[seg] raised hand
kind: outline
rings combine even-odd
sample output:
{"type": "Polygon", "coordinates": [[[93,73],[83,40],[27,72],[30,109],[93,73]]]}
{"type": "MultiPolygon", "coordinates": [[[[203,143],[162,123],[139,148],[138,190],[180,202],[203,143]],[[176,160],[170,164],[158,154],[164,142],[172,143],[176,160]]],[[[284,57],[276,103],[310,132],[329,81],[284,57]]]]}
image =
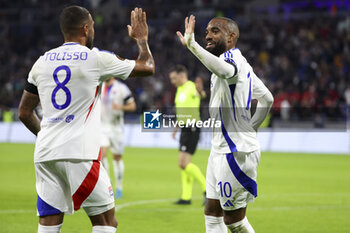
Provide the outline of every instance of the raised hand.
{"type": "Polygon", "coordinates": [[[148,45],[148,26],[146,20],[146,13],[140,8],[135,8],[131,13],[131,25],[127,25],[129,37],[135,40],[137,44],[139,51],[139,55],[136,61],[135,67],[129,76],[147,76],[151,75],[155,73],[155,67],[154,60],[148,45]]]}
{"type": "MultiPolygon", "coordinates": [[[[185,20],[185,34],[190,34],[194,33],[195,25],[195,17],[194,15],[190,15],[190,17],[186,17],[185,20]]],[[[182,32],[177,31],[176,33],[180,40],[183,45],[186,46],[189,41],[186,41],[184,36],[180,33],[182,32]]]]}
{"type": "Polygon", "coordinates": [[[201,99],[207,98],[205,97],[207,96],[205,90],[204,92],[204,87],[202,78],[198,76],[195,79],[195,85],[198,93],[201,99]]]}
{"type": "Polygon", "coordinates": [[[148,38],[148,26],[146,20],[146,14],[147,13],[143,12],[142,8],[135,8],[131,13],[131,25],[127,25],[129,37],[137,41],[138,40],[147,40],[148,38]]]}
{"type": "Polygon", "coordinates": [[[204,88],[203,87],[203,79],[202,81],[201,77],[197,76],[195,79],[195,85],[198,92],[200,93],[202,92],[204,88]]]}

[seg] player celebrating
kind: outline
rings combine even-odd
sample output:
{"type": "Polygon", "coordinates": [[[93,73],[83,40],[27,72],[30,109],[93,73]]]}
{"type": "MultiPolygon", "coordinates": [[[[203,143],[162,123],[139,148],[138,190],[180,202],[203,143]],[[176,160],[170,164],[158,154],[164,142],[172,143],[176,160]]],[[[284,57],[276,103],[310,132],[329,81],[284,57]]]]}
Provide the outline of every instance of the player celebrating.
{"type": "Polygon", "coordinates": [[[108,147],[113,154],[113,168],[115,176],[116,184],[115,198],[118,199],[122,198],[122,188],[124,173],[124,163],[122,159],[122,155],[124,151],[123,131],[124,121],[124,111],[132,112],[136,110],[136,104],[128,87],[123,83],[112,78],[106,80],[102,88],[102,113],[101,117],[102,125],[101,150],[102,163],[109,174],[109,166],[107,158],[108,147]]]}
{"type": "Polygon", "coordinates": [[[256,75],[251,67],[236,46],[239,35],[238,25],[232,20],[224,17],[214,18],[208,23],[206,30],[206,51],[194,39],[195,16],[191,15],[185,19],[185,33],[184,37],[179,31],[177,34],[183,44],[212,72],[211,81],[210,116],[216,120],[221,121],[221,128],[213,131],[212,145],[207,168],[207,196],[208,200],[205,209],[206,233],[223,233],[227,231],[224,223],[231,232],[238,233],[254,233],[253,229],[246,217],[246,207],[249,202],[253,202],[257,194],[257,188],[256,181],[258,164],[260,160],[259,144],[256,136],[256,132],[268,113],[273,103],[273,98],[270,92],[256,75]],[[256,113],[251,117],[250,108],[252,99],[257,99],[258,103],[256,113]]]}
{"type": "Polygon", "coordinates": [[[116,55],[93,48],[94,30],[94,22],[88,10],[78,6],[71,6],[64,9],[60,16],[60,25],[65,41],[63,45],[47,52],[36,61],[30,72],[19,108],[19,117],[29,130],[37,136],[34,157],[36,176],[36,188],[38,196],[37,205],[37,212],[39,216],[38,232],[59,232],[63,222],[64,213],[71,214],[82,206],[89,217],[93,226],[91,232],[115,232],[117,225],[115,214],[113,192],[108,174],[100,164],[99,148],[100,144],[100,85],[105,79],[116,76],[125,79],[130,76],[142,76],[153,75],[155,68],[154,61],[148,46],[148,26],[146,22],[146,14],[139,8],[135,8],[131,13],[131,23],[128,27],[129,36],[137,42],[140,57],[136,61],[119,59],[116,55]],[[43,111],[43,118],[41,123],[33,111],[40,101],[43,111]]]}
{"type": "MultiPolygon", "coordinates": [[[[181,65],[176,65],[170,72],[169,76],[172,84],[177,87],[177,90],[175,100],[177,120],[183,120],[185,123],[188,119],[188,117],[178,117],[181,116],[191,116],[191,120],[200,120],[200,114],[199,110],[200,106],[200,99],[207,97],[203,87],[202,79],[199,77],[196,78],[196,84],[188,80],[188,73],[186,68],[181,65]]],[[[200,134],[200,128],[194,127],[185,127],[181,129],[179,153],[179,161],[178,159],[179,166],[182,170],[181,174],[182,180],[182,197],[174,204],[191,204],[192,191],[193,181],[194,179],[199,182],[204,194],[206,189],[205,184],[205,178],[197,165],[191,162],[192,158],[197,146],[200,134]]],[[[178,127],[175,127],[172,136],[175,140],[178,127]]]]}

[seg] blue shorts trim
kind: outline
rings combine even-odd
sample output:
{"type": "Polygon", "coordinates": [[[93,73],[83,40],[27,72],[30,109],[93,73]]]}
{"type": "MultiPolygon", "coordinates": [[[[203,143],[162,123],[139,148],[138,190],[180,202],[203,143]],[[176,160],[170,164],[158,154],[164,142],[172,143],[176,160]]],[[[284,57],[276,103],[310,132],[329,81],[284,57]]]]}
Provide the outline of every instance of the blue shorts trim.
{"type": "Polygon", "coordinates": [[[234,157],[233,153],[227,153],[226,156],[228,163],[232,172],[241,185],[249,192],[255,197],[257,197],[257,183],[243,172],[238,165],[234,157]]]}
{"type": "Polygon", "coordinates": [[[40,217],[41,216],[53,215],[57,214],[62,213],[61,211],[55,208],[48,204],[40,198],[39,194],[37,200],[37,209],[40,217]]]}

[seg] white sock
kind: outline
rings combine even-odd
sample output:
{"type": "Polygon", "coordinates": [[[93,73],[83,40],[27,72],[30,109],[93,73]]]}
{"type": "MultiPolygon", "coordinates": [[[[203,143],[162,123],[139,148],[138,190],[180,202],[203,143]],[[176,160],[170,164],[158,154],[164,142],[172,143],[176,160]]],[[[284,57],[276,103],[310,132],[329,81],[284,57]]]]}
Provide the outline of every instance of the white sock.
{"type": "Polygon", "coordinates": [[[123,186],[123,181],[124,171],[125,169],[123,160],[122,159],[118,161],[114,160],[113,161],[115,175],[116,183],[116,188],[122,190],[123,186]]]}
{"type": "Polygon", "coordinates": [[[255,233],[254,229],[253,229],[248,220],[246,216],[244,219],[238,222],[228,225],[227,226],[231,233],[255,233]]]}
{"type": "Polygon", "coordinates": [[[217,217],[205,215],[205,221],[206,229],[206,233],[227,233],[227,229],[224,223],[223,218],[224,217],[217,217]]]}
{"type": "Polygon", "coordinates": [[[106,157],[102,159],[102,163],[104,167],[108,174],[109,174],[109,167],[108,158],[106,157]]]}
{"type": "Polygon", "coordinates": [[[92,231],[92,233],[115,233],[117,228],[110,226],[93,226],[92,231]]]}
{"type": "Polygon", "coordinates": [[[39,223],[38,228],[38,233],[60,233],[61,231],[62,224],[52,226],[48,226],[40,225],[39,223]]]}

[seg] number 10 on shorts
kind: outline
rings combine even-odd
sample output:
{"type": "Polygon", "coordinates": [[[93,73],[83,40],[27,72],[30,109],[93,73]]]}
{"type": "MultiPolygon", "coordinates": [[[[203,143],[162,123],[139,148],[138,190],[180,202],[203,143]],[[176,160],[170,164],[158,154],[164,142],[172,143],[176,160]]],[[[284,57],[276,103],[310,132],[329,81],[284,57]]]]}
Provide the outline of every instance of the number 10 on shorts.
{"type": "Polygon", "coordinates": [[[222,183],[221,180],[218,184],[218,185],[220,189],[220,195],[221,197],[225,197],[227,198],[231,197],[232,193],[232,188],[230,183],[228,182],[222,183]]]}

